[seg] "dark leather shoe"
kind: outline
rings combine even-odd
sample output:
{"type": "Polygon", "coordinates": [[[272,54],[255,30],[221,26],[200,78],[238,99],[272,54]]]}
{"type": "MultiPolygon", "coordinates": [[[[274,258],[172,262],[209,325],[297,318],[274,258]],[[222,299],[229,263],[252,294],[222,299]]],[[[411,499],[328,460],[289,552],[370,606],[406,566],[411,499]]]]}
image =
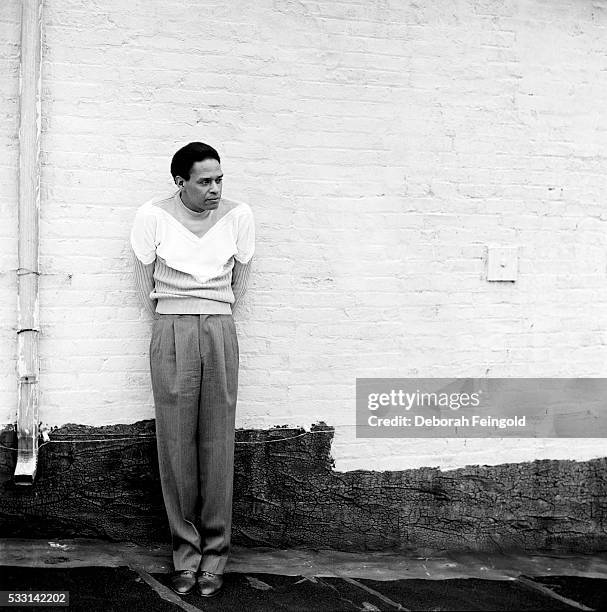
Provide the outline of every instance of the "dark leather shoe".
{"type": "Polygon", "coordinates": [[[179,571],[175,571],[170,577],[170,585],[172,590],[179,595],[185,595],[191,592],[196,584],[196,572],[189,570],[181,570],[179,571]]]}
{"type": "Polygon", "coordinates": [[[216,574],[205,571],[201,571],[197,579],[199,594],[203,597],[211,597],[217,594],[223,586],[223,576],[219,574],[216,574]]]}

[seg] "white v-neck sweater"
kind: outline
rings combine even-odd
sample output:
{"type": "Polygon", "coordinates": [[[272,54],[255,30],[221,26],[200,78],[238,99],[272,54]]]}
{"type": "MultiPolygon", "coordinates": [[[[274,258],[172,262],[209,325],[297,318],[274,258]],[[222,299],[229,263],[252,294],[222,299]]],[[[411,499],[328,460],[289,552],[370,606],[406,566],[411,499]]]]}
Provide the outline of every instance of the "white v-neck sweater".
{"type": "Polygon", "coordinates": [[[130,235],[135,276],[139,291],[148,302],[147,307],[151,312],[155,301],[155,312],[162,314],[230,314],[236,301],[245,291],[255,246],[254,218],[251,209],[247,204],[222,198],[217,209],[200,213],[192,211],[183,205],[178,192],[169,198],[148,201],[137,210],[130,235]]]}

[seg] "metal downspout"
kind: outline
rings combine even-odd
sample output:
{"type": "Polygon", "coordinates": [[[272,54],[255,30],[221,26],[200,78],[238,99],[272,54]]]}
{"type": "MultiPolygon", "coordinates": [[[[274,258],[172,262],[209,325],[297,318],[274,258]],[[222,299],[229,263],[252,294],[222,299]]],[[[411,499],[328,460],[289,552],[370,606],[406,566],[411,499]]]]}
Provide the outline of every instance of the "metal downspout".
{"type": "Polygon", "coordinates": [[[17,337],[18,408],[17,419],[18,453],[14,477],[15,484],[32,485],[36,474],[38,454],[38,428],[39,364],[38,343],[39,321],[38,282],[38,257],[40,190],[41,83],[41,28],[43,0],[22,0],[21,35],[19,155],[18,248],[18,268],[17,272],[18,304],[17,337]]]}

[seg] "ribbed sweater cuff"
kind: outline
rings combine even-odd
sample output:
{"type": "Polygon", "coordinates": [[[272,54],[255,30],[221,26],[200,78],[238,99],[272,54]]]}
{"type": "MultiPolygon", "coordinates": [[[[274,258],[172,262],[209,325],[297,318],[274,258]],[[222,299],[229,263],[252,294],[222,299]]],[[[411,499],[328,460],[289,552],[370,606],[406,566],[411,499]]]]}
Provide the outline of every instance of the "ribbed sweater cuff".
{"type": "Polygon", "coordinates": [[[232,311],[235,310],[239,302],[244,295],[247,289],[251,270],[252,258],[246,263],[242,263],[235,259],[233,268],[231,285],[234,296],[234,302],[232,305],[232,311]]]}
{"type": "Polygon", "coordinates": [[[154,272],[155,262],[146,265],[140,261],[133,251],[131,251],[132,257],[132,265],[133,275],[139,299],[145,309],[149,314],[154,315],[155,311],[156,300],[150,299],[150,294],[154,288],[154,280],[153,276],[154,272]]]}

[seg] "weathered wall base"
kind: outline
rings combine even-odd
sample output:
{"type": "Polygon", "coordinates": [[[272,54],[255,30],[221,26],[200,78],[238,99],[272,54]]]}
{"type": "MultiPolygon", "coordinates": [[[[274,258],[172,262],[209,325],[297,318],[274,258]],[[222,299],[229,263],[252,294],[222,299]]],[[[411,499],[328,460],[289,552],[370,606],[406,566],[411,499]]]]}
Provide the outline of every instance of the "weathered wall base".
{"type": "MultiPolygon", "coordinates": [[[[335,473],[330,455],[333,429],[321,423],[305,433],[303,429],[239,430],[237,434],[234,509],[234,542],[247,545],[373,550],[391,549],[460,550],[595,551],[607,549],[607,457],[585,462],[541,460],[529,463],[469,467],[447,472],[432,468],[388,472],[358,471],[335,473]]],[[[0,447],[0,537],[99,537],[145,543],[169,540],[159,481],[153,420],[131,424],[102,427],[67,425],[50,432],[52,442],[41,446],[37,480],[32,488],[16,486],[11,482],[16,452],[0,447]]],[[[0,443],[14,447],[14,432],[4,431],[0,443]]]]}

